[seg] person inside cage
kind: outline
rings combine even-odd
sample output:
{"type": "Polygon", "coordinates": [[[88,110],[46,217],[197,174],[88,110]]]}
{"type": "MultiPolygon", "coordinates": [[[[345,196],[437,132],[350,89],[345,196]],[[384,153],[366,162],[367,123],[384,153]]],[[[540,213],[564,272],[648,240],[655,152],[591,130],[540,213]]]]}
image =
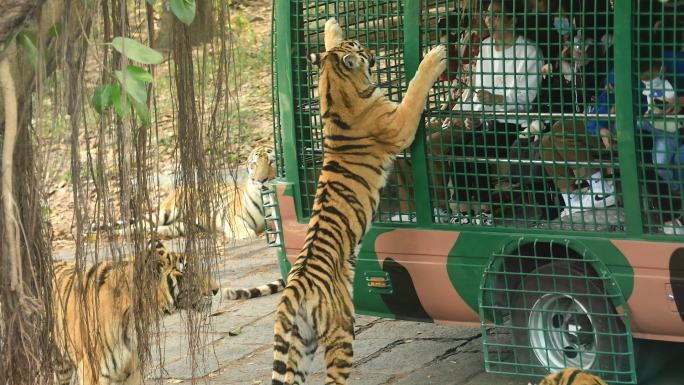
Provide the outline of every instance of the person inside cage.
{"type": "Polygon", "coordinates": [[[454,185],[460,214],[451,220],[452,223],[492,226],[491,193],[492,180],[487,159],[506,158],[511,145],[516,139],[526,119],[517,115],[526,114],[536,97],[542,63],[541,54],[535,44],[524,38],[516,26],[524,13],[524,1],[492,1],[485,15],[485,23],[491,31],[491,37],[483,40],[473,73],[471,89],[474,95],[470,101],[460,101],[463,119],[453,119],[451,129],[460,134],[453,142],[451,151],[454,156],[454,185]],[[470,205],[480,203],[480,213],[476,215],[470,211],[470,205]],[[499,114],[491,118],[482,119],[477,116],[484,112],[499,114]]]}
{"type": "MultiPolygon", "coordinates": [[[[560,216],[565,218],[575,212],[596,207],[609,207],[615,204],[615,196],[609,195],[604,199],[604,194],[579,196],[576,178],[593,180],[592,191],[612,192],[612,186],[602,181],[602,172],[598,167],[591,169],[585,166],[573,167],[567,165],[577,162],[588,162],[589,153],[588,149],[601,149],[600,139],[595,137],[597,124],[593,121],[586,125],[583,121],[574,121],[570,115],[567,121],[562,119],[554,123],[550,134],[542,137],[542,156],[546,173],[560,192],[565,208],[560,216]],[[594,135],[587,136],[587,131],[594,135]],[[572,168],[572,174],[567,173],[572,168]]],[[[614,99],[612,78],[605,83],[607,89],[598,95],[598,107],[589,108],[597,98],[599,78],[603,76],[597,68],[600,64],[594,59],[593,39],[576,35],[574,39],[571,68],[562,74],[563,87],[573,91],[570,99],[565,104],[573,107],[570,113],[581,114],[588,112],[609,113],[614,99]]],[[[601,121],[600,128],[606,133],[609,127],[609,121],[601,121]]]]}
{"type": "MultiPolygon", "coordinates": [[[[442,17],[438,20],[437,27],[441,43],[447,45],[449,61],[447,70],[439,78],[450,83],[449,92],[445,102],[441,105],[441,110],[445,111],[459,107],[457,100],[468,100],[471,96],[469,90],[460,85],[468,84],[475,57],[479,54],[480,41],[490,37],[490,30],[484,27],[481,8],[488,6],[489,1],[469,0],[461,0],[459,13],[442,17]]],[[[415,216],[412,212],[410,205],[413,196],[410,158],[398,158],[395,163],[397,174],[400,212],[390,217],[390,221],[401,221],[406,222],[415,221],[415,216]]],[[[433,162],[432,167],[437,204],[434,210],[435,222],[445,223],[448,219],[448,212],[446,206],[446,182],[443,177],[444,173],[449,174],[451,170],[448,163],[442,162],[433,162]]],[[[427,150],[433,155],[438,156],[442,154],[442,143],[452,143],[454,132],[450,130],[440,130],[440,127],[450,125],[450,117],[442,119],[434,118],[429,121],[427,142],[432,145],[427,150]]]]}
{"type": "MultiPolygon", "coordinates": [[[[664,28],[653,32],[642,41],[639,64],[640,74],[639,91],[642,95],[641,111],[646,110],[637,122],[637,127],[644,133],[644,137],[653,141],[652,160],[659,178],[668,184],[669,192],[659,187],[659,207],[669,206],[669,202],[663,202],[670,199],[678,201],[674,204],[681,207],[682,193],[684,186],[684,121],[673,116],[684,112],[684,55],[679,48],[684,40],[677,29],[664,28]]],[[[684,235],[684,229],[678,215],[666,211],[663,215],[663,234],[684,235]]],[[[646,187],[652,190],[652,186],[646,187]]]]}
{"type": "MultiPolygon", "coordinates": [[[[525,19],[524,33],[528,39],[534,41],[544,57],[544,64],[541,70],[542,76],[538,95],[530,110],[531,113],[583,113],[584,86],[591,93],[595,87],[597,76],[583,76],[588,73],[594,75],[596,72],[592,38],[582,38],[582,31],[576,27],[581,24],[580,15],[581,3],[577,0],[548,1],[544,0],[530,0],[530,14],[525,19]],[[573,85],[580,89],[573,93],[573,85]]],[[[538,132],[545,133],[550,131],[553,119],[549,117],[539,117],[527,123],[527,128],[513,144],[510,151],[509,180],[512,193],[529,191],[533,200],[541,208],[539,219],[557,219],[559,211],[553,201],[557,194],[556,186],[550,178],[545,178],[543,165],[529,161],[537,161],[541,159],[539,135],[532,135],[538,132]]]]}

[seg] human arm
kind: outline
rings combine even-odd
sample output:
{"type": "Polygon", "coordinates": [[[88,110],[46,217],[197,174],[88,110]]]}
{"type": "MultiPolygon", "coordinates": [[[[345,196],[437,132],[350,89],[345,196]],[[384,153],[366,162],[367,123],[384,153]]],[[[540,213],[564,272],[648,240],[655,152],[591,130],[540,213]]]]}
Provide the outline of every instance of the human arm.
{"type": "Polygon", "coordinates": [[[684,96],[680,96],[677,98],[668,99],[664,102],[668,105],[665,111],[666,114],[672,114],[679,113],[682,109],[684,106],[684,96]]]}

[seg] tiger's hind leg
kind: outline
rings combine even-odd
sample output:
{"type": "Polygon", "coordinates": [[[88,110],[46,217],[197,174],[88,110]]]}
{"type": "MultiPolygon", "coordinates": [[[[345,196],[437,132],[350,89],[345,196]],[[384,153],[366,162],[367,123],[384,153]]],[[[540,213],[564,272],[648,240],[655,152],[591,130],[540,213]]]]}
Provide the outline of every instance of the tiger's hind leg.
{"type": "Polygon", "coordinates": [[[288,351],[289,360],[286,369],[287,373],[285,379],[285,384],[300,385],[304,384],[315,353],[318,346],[318,341],[314,338],[313,333],[309,325],[303,322],[299,322],[293,326],[290,347],[288,351]]]}
{"type": "Polygon", "coordinates": [[[325,344],[326,348],[325,355],[325,361],[327,369],[326,385],[345,385],[350,374],[353,358],[353,349],[352,345],[353,339],[353,326],[351,330],[346,330],[338,326],[335,331],[329,334],[326,338],[325,344]]]}

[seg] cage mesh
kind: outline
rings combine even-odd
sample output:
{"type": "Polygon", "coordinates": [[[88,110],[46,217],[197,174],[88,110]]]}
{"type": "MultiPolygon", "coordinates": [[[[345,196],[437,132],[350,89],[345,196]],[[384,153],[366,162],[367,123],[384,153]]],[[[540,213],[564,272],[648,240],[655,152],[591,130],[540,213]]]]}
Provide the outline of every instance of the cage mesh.
{"type": "Polygon", "coordinates": [[[486,367],[489,372],[543,375],[569,367],[581,368],[615,384],[636,384],[629,313],[619,288],[598,259],[587,251],[581,252],[569,242],[542,242],[536,239],[528,240],[520,239],[503,248],[499,253],[494,254],[494,261],[485,271],[480,296],[480,308],[486,367]]]}
{"type": "MultiPolygon", "coordinates": [[[[355,38],[377,54],[375,79],[391,99],[399,102],[423,55],[438,43],[449,46],[449,69],[434,86],[412,150],[420,149],[418,161],[408,152],[399,156],[382,196],[377,221],[391,224],[421,222],[421,225],[458,229],[530,229],[655,236],[684,233],[684,228],[678,226],[681,213],[681,135],[684,80],[683,19],[676,2],[584,0],[550,2],[536,8],[514,1],[492,4],[519,4],[510,8],[495,7],[488,1],[422,1],[293,1],[279,5],[290,7],[294,134],[297,159],[287,160],[297,163],[299,175],[289,178],[298,181],[302,216],[309,216],[322,160],[322,129],[318,111],[317,71],[304,59],[308,53],[323,51],[323,26],[328,17],[336,17],[349,38],[355,38]],[[658,90],[674,98],[652,97],[658,103],[667,103],[664,116],[655,106],[647,112],[642,102],[644,87],[638,67],[647,61],[663,63],[665,80],[658,90]],[[619,15],[628,16],[630,23],[613,23],[619,15]],[[643,129],[645,122],[664,132],[643,129]],[[404,20],[420,20],[418,29],[404,20]]],[[[276,126],[276,141],[281,138],[276,126]]]]}

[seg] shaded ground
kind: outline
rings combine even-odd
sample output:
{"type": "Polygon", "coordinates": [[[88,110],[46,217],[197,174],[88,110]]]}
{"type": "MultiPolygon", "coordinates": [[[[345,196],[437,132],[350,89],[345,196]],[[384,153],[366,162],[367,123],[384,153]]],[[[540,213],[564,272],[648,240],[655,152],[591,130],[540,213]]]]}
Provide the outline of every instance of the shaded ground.
{"type": "MultiPolygon", "coordinates": [[[[539,382],[531,378],[486,373],[483,359],[482,342],[479,328],[397,321],[357,315],[354,361],[350,383],[368,385],[393,384],[410,385],[417,384],[522,385],[539,382]]],[[[241,385],[256,384],[269,384],[272,359],[273,325],[275,311],[279,295],[250,300],[228,301],[215,297],[211,315],[200,333],[200,348],[195,356],[198,361],[193,371],[183,313],[164,319],[164,326],[153,348],[155,368],[148,376],[152,383],[190,383],[194,373],[196,383],[241,385]],[[240,329],[240,335],[230,336],[229,332],[240,329]]],[[[250,287],[269,282],[280,277],[274,250],[267,247],[263,238],[249,241],[239,241],[222,251],[216,271],[222,287],[250,287]]],[[[673,355],[662,374],[646,385],[681,385],[684,377],[684,367],[677,365],[678,359],[673,355]]],[[[307,383],[322,384],[325,378],[323,357],[319,353],[314,362],[312,374],[307,383]]],[[[62,258],[70,258],[67,252],[58,254],[62,258]]]]}

